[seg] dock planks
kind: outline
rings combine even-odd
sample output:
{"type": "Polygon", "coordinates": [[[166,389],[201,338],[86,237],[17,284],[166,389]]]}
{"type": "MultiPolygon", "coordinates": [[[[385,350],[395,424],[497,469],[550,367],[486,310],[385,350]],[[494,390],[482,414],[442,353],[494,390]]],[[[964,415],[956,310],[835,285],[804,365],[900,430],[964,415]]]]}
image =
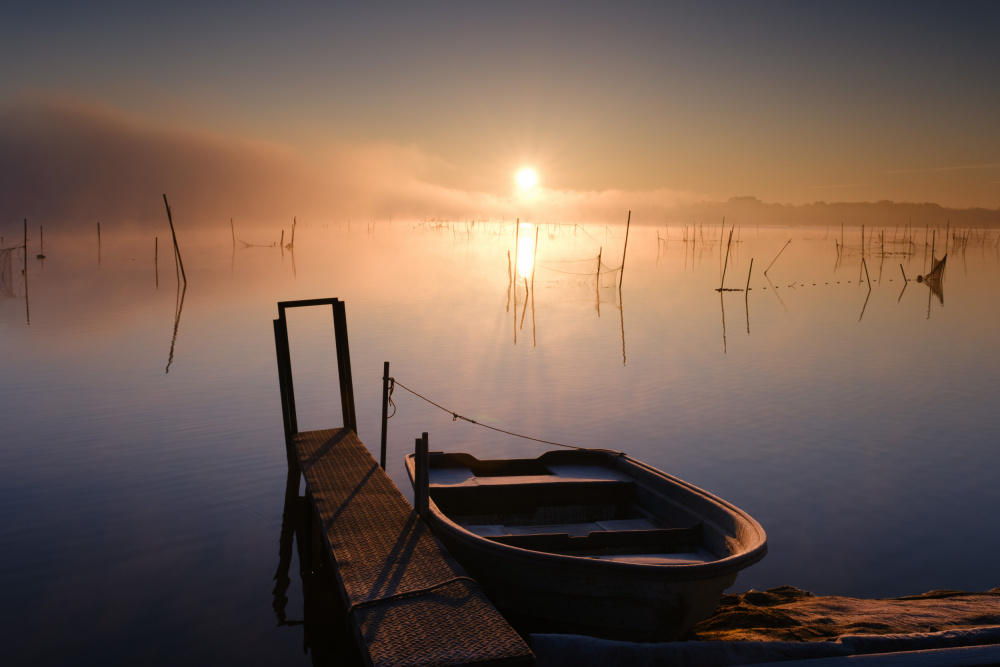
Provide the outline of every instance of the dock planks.
{"type": "Polygon", "coordinates": [[[372,665],[534,665],[534,657],[527,646],[430,531],[351,429],[330,429],[293,434],[292,441],[317,512],[325,540],[336,565],[338,580],[355,625],[355,632],[372,665]]]}

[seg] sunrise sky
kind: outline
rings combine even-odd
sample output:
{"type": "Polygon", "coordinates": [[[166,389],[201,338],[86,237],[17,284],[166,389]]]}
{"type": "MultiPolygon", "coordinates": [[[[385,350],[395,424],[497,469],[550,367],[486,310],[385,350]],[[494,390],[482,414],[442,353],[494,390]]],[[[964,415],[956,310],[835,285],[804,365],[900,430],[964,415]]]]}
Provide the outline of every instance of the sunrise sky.
{"type": "Polygon", "coordinates": [[[241,214],[388,215],[618,215],[620,210],[747,195],[778,203],[893,200],[959,207],[1000,208],[1000,2],[915,2],[900,2],[398,3],[233,3],[4,2],[0,11],[0,216],[99,214],[102,207],[144,216],[146,201],[169,189],[182,206],[216,215],[241,214]],[[538,186],[522,192],[514,177],[526,165],[537,170],[538,186]]]}

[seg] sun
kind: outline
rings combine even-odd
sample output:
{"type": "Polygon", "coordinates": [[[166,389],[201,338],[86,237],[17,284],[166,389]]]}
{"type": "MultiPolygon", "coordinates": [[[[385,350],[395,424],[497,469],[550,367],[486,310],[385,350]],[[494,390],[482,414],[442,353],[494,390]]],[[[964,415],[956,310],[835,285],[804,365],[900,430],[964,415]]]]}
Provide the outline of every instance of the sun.
{"type": "Polygon", "coordinates": [[[538,183],[538,176],[535,170],[526,166],[516,173],[516,180],[519,187],[522,191],[532,190],[538,183]]]}

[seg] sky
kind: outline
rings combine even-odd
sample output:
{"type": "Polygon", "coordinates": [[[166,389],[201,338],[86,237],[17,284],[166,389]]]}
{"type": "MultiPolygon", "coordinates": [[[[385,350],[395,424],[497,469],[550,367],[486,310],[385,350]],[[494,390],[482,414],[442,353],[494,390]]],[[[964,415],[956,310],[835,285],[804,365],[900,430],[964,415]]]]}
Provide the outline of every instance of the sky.
{"type": "Polygon", "coordinates": [[[208,215],[285,216],[295,210],[317,216],[615,216],[632,207],[652,212],[682,203],[752,196],[767,202],[932,202],[955,208],[1000,206],[1000,3],[988,2],[515,2],[340,3],[326,2],[88,3],[7,0],[0,8],[0,217],[88,215],[145,215],[147,203],[169,188],[182,207],[208,215]],[[539,186],[520,191],[514,175],[526,165],[537,170],[539,186]]]}

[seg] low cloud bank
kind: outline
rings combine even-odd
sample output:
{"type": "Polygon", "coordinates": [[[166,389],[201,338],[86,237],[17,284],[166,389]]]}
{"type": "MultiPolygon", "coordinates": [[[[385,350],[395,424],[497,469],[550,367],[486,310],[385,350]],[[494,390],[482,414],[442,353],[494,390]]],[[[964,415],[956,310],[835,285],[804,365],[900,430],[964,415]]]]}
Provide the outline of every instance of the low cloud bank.
{"type": "Polygon", "coordinates": [[[404,218],[465,219],[491,217],[620,221],[629,208],[662,211],[684,199],[668,189],[637,194],[618,191],[591,193],[541,190],[530,197],[506,197],[445,187],[429,181],[425,175],[441,165],[436,159],[413,148],[388,144],[326,147],[307,156],[280,144],[158,124],[103,106],[72,99],[45,98],[22,101],[0,110],[0,219],[5,223],[27,218],[33,222],[56,225],[91,224],[95,221],[135,222],[161,221],[165,214],[161,194],[166,193],[177,217],[207,222],[235,218],[243,225],[287,220],[294,216],[319,220],[404,218]]]}
{"type": "Polygon", "coordinates": [[[1000,212],[982,209],[952,210],[932,204],[815,204],[795,206],[762,203],[749,196],[724,202],[707,202],[694,195],[668,189],[641,191],[606,190],[601,192],[541,190],[524,197],[461,190],[434,184],[428,175],[441,163],[415,148],[388,144],[326,147],[306,156],[282,144],[154,123],[105,106],[64,98],[21,99],[0,109],[0,223],[7,226],[28,217],[30,223],[58,226],[84,226],[99,221],[142,224],[164,221],[162,194],[166,193],[177,218],[195,224],[216,224],[234,217],[240,226],[288,221],[293,216],[313,220],[430,218],[447,219],[516,218],[557,222],[624,222],[628,210],[639,224],[719,224],[723,216],[735,224],[903,225],[945,224],[972,226],[1000,224],[1000,212]]]}

